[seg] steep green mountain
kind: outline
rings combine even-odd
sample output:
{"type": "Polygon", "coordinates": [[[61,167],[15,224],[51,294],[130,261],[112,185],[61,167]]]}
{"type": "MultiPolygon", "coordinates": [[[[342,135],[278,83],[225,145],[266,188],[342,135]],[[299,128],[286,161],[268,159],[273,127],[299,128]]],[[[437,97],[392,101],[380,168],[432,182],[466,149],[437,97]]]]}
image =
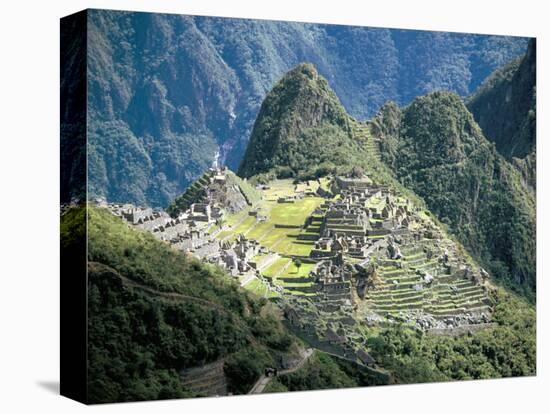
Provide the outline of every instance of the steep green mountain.
{"type": "Polygon", "coordinates": [[[522,158],[535,150],[536,142],[535,138],[536,128],[536,42],[533,38],[529,43],[526,54],[492,73],[467,101],[467,105],[485,135],[489,140],[494,141],[499,152],[509,159],[513,157],[522,158]]]}
{"type": "MultiPolygon", "coordinates": [[[[90,207],[88,211],[88,286],[89,402],[93,403],[198,396],[203,394],[181,384],[180,370],[217,361],[223,364],[229,392],[246,393],[261,374],[265,366],[276,366],[282,355],[292,353],[296,346],[295,341],[265,304],[265,300],[256,299],[241,289],[217,267],[204,264],[170,248],[147,233],[135,230],[106,210],[90,207]]],[[[70,248],[74,226],[83,223],[84,208],[73,208],[63,215],[61,231],[63,248],[70,248]]]]}
{"type": "Polygon", "coordinates": [[[416,99],[407,107],[402,110],[391,104],[385,106],[373,120],[373,131],[381,140],[382,158],[403,184],[424,199],[427,205],[451,230],[458,238],[491,272],[502,280],[508,281],[530,293],[534,293],[536,286],[536,225],[535,214],[536,202],[533,194],[522,182],[521,175],[497,150],[495,146],[484,137],[481,130],[459,96],[445,92],[436,92],[416,99]]]}
{"type": "MultiPolygon", "coordinates": [[[[165,207],[208,167],[219,153],[221,162],[236,171],[239,166],[262,101],[275,82],[299,62],[312,62],[330,82],[347,110],[358,119],[368,118],[389,98],[404,105],[417,95],[441,88],[453,90],[464,96],[472,92],[490,72],[523,52],[526,44],[526,38],[503,37],[270,21],[91,10],[88,14],[88,95],[89,197],[105,196],[108,200],[165,207]]],[[[63,181],[70,183],[71,153],[61,158],[69,177],[63,181]]],[[[77,61],[67,60],[67,66],[77,65],[77,61]]]]}
{"type": "Polygon", "coordinates": [[[536,156],[536,40],[531,38],[526,54],[492,73],[467,101],[467,106],[482,129],[485,136],[495,143],[498,151],[518,167],[531,187],[535,188],[536,156]]]}
{"type": "Polygon", "coordinates": [[[307,171],[327,162],[339,165],[346,164],[351,166],[359,148],[353,137],[349,116],[324,78],[320,76],[312,64],[301,64],[290,71],[277,83],[264,100],[252,132],[249,144],[239,170],[239,175],[249,177],[262,173],[274,172],[279,177],[293,177],[299,172],[307,171]]]}

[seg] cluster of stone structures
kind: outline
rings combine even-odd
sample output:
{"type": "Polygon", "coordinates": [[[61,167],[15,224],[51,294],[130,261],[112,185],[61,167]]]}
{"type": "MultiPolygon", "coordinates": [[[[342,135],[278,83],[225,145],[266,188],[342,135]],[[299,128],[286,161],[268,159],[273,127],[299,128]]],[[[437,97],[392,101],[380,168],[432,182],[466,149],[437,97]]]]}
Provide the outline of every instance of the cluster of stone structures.
{"type": "Polygon", "coordinates": [[[283,300],[284,304],[284,313],[289,326],[317,348],[330,353],[367,366],[375,366],[375,361],[365,351],[365,339],[359,332],[357,319],[353,316],[356,305],[353,282],[355,271],[352,265],[344,261],[342,254],[318,261],[310,274],[310,278],[314,282],[310,290],[316,294],[306,299],[298,296],[285,296],[283,300]]]}
{"type": "MultiPolygon", "coordinates": [[[[230,213],[238,212],[250,205],[250,202],[237,184],[231,178],[228,173],[228,171],[224,166],[216,169],[210,169],[208,177],[208,183],[205,187],[206,196],[204,202],[212,206],[214,210],[220,210],[221,208],[230,213]]],[[[217,211],[213,211],[214,216],[217,211]]]]}
{"type": "Polygon", "coordinates": [[[308,291],[316,294],[300,298],[286,298],[285,314],[290,325],[321,347],[328,347],[330,352],[359,358],[359,351],[364,348],[364,339],[357,331],[357,317],[369,323],[391,323],[397,321],[409,323],[425,330],[459,328],[484,325],[490,322],[490,301],[485,281],[487,273],[468,262],[464,255],[421,211],[386,187],[373,184],[369,179],[336,177],[331,192],[341,197],[325,201],[315,212],[309,223],[320,227],[319,236],[309,258],[317,263],[309,278],[315,283],[308,291]]]}
{"type": "Polygon", "coordinates": [[[192,205],[191,209],[174,219],[164,211],[139,207],[129,204],[111,204],[105,205],[113,214],[120,217],[138,229],[150,232],[157,239],[168,243],[175,249],[193,254],[198,257],[207,259],[218,256],[220,251],[219,242],[210,236],[207,232],[208,225],[214,222],[216,213],[212,214],[213,210],[211,206],[197,203],[192,205]]]}
{"type": "Polygon", "coordinates": [[[225,212],[225,208],[238,209],[246,205],[246,201],[238,189],[223,187],[227,185],[232,186],[226,178],[226,172],[225,168],[210,169],[208,176],[208,185],[203,188],[206,196],[199,202],[192,203],[186,211],[180,213],[176,218],[172,217],[163,210],[139,207],[129,204],[109,204],[99,199],[97,205],[107,208],[115,215],[125,220],[134,227],[149,232],[156,238],[169,244],[174,248],[223,267],[233,276],[241,276],[248,273],[257,274],[256,270],[250,260],[259,253],[267,253],[266,249],[253,240],[249,240],[241,235],[234,242],[216,240],[216,231],[210,231],[214,225],[223,219],[225,212]]]}
{"type": "Polygon", "coordinates": [[[222,246],[221,253],[216,263],[227,270],[232,276],[236,276],[251,272],[256,273],[256,269],[251,261],[257,254],[266,254],[268,253],[267,249],[254,240],[250,240],[241,234],[235,241],[231,242],[226,241],[221,243],[222,246]]]}
{"type": "Polygon", "coordinates": [[[399,205],[396,198],[386,186],[376,186],[368,180],[337,178],[336,183],[340,188],[339,192],[342,197],[338,200],[328,200],[320,206],[323,217],[320,232],[321,236],[315,245],[315,249],[311,253],[311,258],[329,257],[342,252],[354,258],[364,259],[368,257],[371,246],[375,243],[376,239],[391,234],[403,234],[409,232],[409,225],[413,221],[411,207],[408,200],[399,205]],[[372,200],[383,200],[383,207],[379,209],[372,205],[372,200]]]}
{"type": "Polygon", "coordinates": [[[317,294],[315,300],[319,308],[327,312],[332,312],[344,308],[351,309],[353,301],[352,290],[352,278],[353,270],[350,264],[344,264],[341,254],[334,259],[324,260],[317,263],[314,269],[311,273],[314,279],[317,294]]]}

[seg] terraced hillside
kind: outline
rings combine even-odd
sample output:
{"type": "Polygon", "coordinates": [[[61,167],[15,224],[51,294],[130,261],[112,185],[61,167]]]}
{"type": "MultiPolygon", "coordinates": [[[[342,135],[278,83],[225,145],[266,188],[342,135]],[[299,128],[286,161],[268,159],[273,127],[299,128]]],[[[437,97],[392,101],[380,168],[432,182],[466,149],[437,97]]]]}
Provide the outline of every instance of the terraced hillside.
{"type": "MultiPolygon", "coordinates": [[[[403,257],[397,260],[379,259],[378,273],[380,280],[376,288],[369,292],[366,298],[366,303],[370,309],[380,315],[393,318],[403,318],[415,313],[421,326],[425,317],[448,321],[460,315],[477,314],[489,315],[491,302],[488,297],[486,287],[465,277],[465,269],[452,270],[440,260],[445,250],[449,251],[454,247],[451,241],[444,239],[436,243],[429,239],[422,239],[414,242],[409,240],[402,245],[401,250],[403,257]],[[425,274],[430,274],[433,278],[430,284],[425,283],[425,274]],[[432,257],[428,257],[427,250],[432,257]]],[[[484,322],[483,317],[480,322],[484,322]]]]}
{"type": "Polygon", "coordinates": [[[366,122],[360,122],[352,119],[351,124],[352,128],[355,139],[362,143],[366,151],[366,155],[370,158],[380,161],[380,153],[379,140],[372,135],[370,129],[370,125],[366,122]]]}
{"type": "Polygon", "coordinates": [[[180,373],[182,386],[185,388],[190,390],[200,396],[216,396],[227,395],[227,379],[224,372],[225,359],[220,359],[220,360],[201,366],[183,370],[180,373]]]}
{"type": "MultiPolygon", "coordinates": [[[[340,326],[342,319],[375,320],[390,322],[404,321],[425,329],[450,325],[462,325],[485,323],[490,320],[491,304],[482,271],[471,260],[437,225],[426,211],[412,203],[409,199],[385,186],[378,186],[367,178],[358,181],[327,178],[318,181],[294,184],[289,180],[277,180],[263,187],[262,200],[254,208],[264,216],[264,220],[259,220],[245,211],[238,214],[242,217],[235,226],[228,226],[217,235],[224,240],[233,240],[241,233],[268,248],[269,253],[254,258],[261,283],[256,282],[247,288],[278,301],[306,300],[312,305],[297,307],[314,309],[314,330],[323,337],[329,326],[340,326]],[[327,234],[344,236],[343,243],[363,244],[361,248],[348,246],[341,253],[343,265],[351,266],[350,278],[335,292],[325,291],[318,274],[328,259],[334,261],[337,256],[337,252],[319,244],[327,234]],[[334,209],[360,202],[349,199],[350,195],[358,191],[355,187],[345,190],[338,186],[346,182],[351,185],[362,185],[366,194],[360,201],[368,217],[368,223],[355,222],[358,214],[350,214],[349,219],[333,218],[328,213],[334,209]],[[361,268],[372,266],[368,289],[363,290],[361,268]],[[318,197],[317,191],[323,185],[337,195],[329,198],[318,197]],[[398,257],[389,257],[390,244],[400,251],[398,257]],[[335,312],[343,306],[348,310],[335,312]]],[[[357,125],[353,127],[362,132],[365,143],[371,142],[372,148],[378,148],[369,133],[368,125],[357,125]]],[[[347,330],[343,336],[354,337],[354,328],[347,330]]],[[[234,216],[229,216],[228,221],[235,220],[234,216]]],[[[377,157],[374,149],[371,154],[377,157]]]]}

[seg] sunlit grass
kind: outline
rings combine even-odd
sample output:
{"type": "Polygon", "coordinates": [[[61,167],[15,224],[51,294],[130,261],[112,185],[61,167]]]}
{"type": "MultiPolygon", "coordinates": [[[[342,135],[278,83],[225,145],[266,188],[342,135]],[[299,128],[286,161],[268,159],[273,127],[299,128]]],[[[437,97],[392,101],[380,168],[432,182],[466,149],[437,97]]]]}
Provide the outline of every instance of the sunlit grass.
{"type": "Polygon", "coordinates": [[[298,278],[307,277],[313,269],[315,265],[314,263],[302,263],[298,269],[294,262],[281,274],[281,277],[289,278],[292,277],[298,278]]]}
{"type": "Polygon", "coordinates": [[[284,268],[291,260],[290,258],[278,258],[275,262],[262,271],[262,275],[266,277],[273,277],[279,274],[284,268]]]}

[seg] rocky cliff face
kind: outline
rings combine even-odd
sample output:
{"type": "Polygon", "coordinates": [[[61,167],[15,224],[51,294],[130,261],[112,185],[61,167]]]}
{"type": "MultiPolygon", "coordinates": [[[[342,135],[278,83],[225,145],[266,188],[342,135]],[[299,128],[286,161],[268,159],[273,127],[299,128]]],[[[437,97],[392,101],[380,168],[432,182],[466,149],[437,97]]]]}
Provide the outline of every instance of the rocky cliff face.
{"type": "Polygon", "coordinates": [[[360,119],[367,118],[389,98],[403,105],[417,95],[441,88],[450,89],[466,96],[495,68],[523,52],[527,40],[518,38],[364,28],[328,25],[93,10],[88,12],[89,24],[88,94],[89,126],[89,172],[90,196],[104,196],[113,201],[129,201],[142,205],[165,206],[180,193],[210,165],[218,152],[223,163],[235,170],[243,157],[253,125],[264,97],[281,76],[300,62],[312,62],[330,83],[349,112],[360,119]]]}

